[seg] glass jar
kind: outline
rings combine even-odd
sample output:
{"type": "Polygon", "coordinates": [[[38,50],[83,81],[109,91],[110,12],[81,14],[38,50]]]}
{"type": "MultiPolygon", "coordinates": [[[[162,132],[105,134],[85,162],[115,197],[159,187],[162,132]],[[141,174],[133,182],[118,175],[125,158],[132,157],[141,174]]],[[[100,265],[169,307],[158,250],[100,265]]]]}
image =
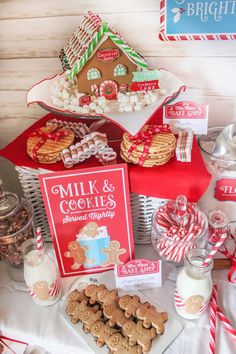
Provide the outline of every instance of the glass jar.
{"type": "Polygon", "coordinates": [[[212,291],[213,283],[212,285],[211,271],[213,267],[213,262],[212,260],[205,266],[202,265],[208,254],[208,251],[204,249],[193,249],[187,253],[184,263],[184,267],[180,271],[177,277],[176,287],[175,294],[175,307],[178,314],[183,317],[187,319],[197,319],[204,313],[208,306],[210,299],[212,291]]]}
{"type": "Polygon", "coordinates": [[[27,286],[34,301],[37,305],[44,306],[49,306],[54,304],[60,299],[61,295],[61,282],[59,272],[57,267],[54,261],[47,253],[45,248],[43,247],[40,253],[37,248],[37,239],[29,239],[24,242],[21,246],[21,251],[23,256],[24,262],[24,278],[27,286]]]}
{"type": "Polygon", "coordinates": [[[192,249],[197,248],[205,248],[208,234],[208,223],[206,215],[193,203],[187,201],[186,196],[178,196],[175,201],[169,201],[163,206],[162,206],[153,213],[151,233],[152,244],[160,259],[173,263],[175,265],[183,265],[185,255],[192,249]]]}
{"type": "Polygon", "coordinates": [[[219,240],[222,234],[225,233],[229,235],[230,231],[229,226],[229,222],[227,216],[222,211],[218,210],[210,210],[208,214],[208,218],[209,228],[208,227],[209,232],[208,243],[208,248],[212,248],[219,240]]]}
{"type": "Polygon", "coordinates": [[[20,199],[16,194],[3,191],[2,182],[0,179],[0,259],[7,263],[10,277],[14,280],[23,281],[23,260],[21,256],[20,249],[21,244],[26,240],[33,237],[33,210],[31,204],[24,199],[20,199]]]}
{"type": "Polygon", "coordinates": [[[198,202],[199,205],[206,214],[211,210],[220,209],[226,214],[230,222],[236,221],[236,159],[232,155],[226,154],[220,157],[214,155],[214,145],[217,138],[224,128],[225,127],[214,127],[208,129],[208,134],[199,136],[198,143],[207,168],[212,177],[211,181],[206,191],[198,202]]]}

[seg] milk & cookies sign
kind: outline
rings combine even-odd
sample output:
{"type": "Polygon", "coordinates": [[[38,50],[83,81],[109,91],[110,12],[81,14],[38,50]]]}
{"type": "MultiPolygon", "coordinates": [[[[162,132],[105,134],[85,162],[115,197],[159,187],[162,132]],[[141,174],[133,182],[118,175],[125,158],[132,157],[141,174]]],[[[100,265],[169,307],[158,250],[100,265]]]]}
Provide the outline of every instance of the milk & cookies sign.
{"type": "Polygon", "coordinates": [[[161,27],[159,36],[161,40],[236,40],[236,34],[235,28],[236,18],[236,0],[161,0],[160,5],[160,23],[161,27]]]}
{"type": "Polygon", "coordinates": [[[125,164],[109,166],[54,173],[40,175],[40,183],[49,224],[59,267],[62,276],[72,276],[98,272],[106,270],[112,269],[117,265],[125,263],[134,258],[134,251],[130,209],[129,202],[129,194],[127,172],[127,168],[125,164]]]}

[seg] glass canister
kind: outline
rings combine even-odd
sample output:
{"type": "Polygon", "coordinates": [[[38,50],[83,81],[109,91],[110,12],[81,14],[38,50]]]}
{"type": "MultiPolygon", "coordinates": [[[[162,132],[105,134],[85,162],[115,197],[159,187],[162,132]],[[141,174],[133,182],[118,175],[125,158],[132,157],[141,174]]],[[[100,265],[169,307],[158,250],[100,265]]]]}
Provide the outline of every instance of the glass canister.
{"type": "Polygon", "coordinates": [[[208,232],[208,223],[206,215],[192,202],[188,202],[186,196],[178,196],[175,201],[169,201],[163,206],[162,206],[153,213],[151,234],[152,244],[155,250],[161,259],[172,263],[176,265],[183,265],[185,255],[192,249],[197,248],[204,248],[206,244],[208,232]]]}
{"type": "Polygon", "coordinates": [[[223,211],[227,216],[230,222],[232,221],[236,221],[236,158],[229,154],[225,154],[220,157],[217,156],[213,153],[216,140],[222,131],[224,127],[214,127],[208,129],[208,134],[199,136],[198,143],[207,168],[212,177],[212,179],[206,191],[199,201],[198,204],[207,215],[209,211],[218,209],[223,211]]]}
{"type": "Polygon", "coordinates": [[[16,194],[9,192],[3,190],[2,182],[0,179],[0,258],[9,265],[8,269],[10,277],[14,280],[23,281],[23,260],[21,256],[20,249],[21,244],[26,240],[33,237],[33,210],[31,204],[24,199],[20,199],[16,194]]]}
{"type": "Polygon", "coordinates": [[[61,295],[61,282],[59,272],[57,267],[54,261],[48,254],[44,246],[39,252],[37,245],[37,239],[29,239],[24,242],[21,246],[21,251],[23,256],[24,262],[24,278],[27,286],[34,301],[37,305],[44,306],[49,306],[54,304],[60,299],[61,295]]]}
{"type": "Polygon", "coordinates": [[[202,265],[208,254],[208,251],[204,249],[200,249],[196,248],[189,251],[185,257],[184,266],[180,271],[177,277],[176,287],[175,292],[175,307],[178,314],[183,317],[187,319],[197,319],[204,313],[208,306],[210,299],[212,291],[213,283],[212,285],[211,271],[213,267],[213,262],[212,260],[205,266],[202,265]]]}

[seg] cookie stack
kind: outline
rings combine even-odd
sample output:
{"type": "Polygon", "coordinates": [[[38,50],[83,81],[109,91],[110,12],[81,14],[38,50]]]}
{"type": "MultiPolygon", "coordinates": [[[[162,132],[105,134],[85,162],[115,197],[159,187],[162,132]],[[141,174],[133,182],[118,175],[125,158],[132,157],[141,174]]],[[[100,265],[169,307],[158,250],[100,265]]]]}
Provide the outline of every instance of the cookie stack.
{"type": "Polygon", "coordinates": [[[65,311],[71,318],[71,322],[74,324],[81,321],[83,324],[83,329],[85,333],[91,333],[99,347],[107,345],[110,353],[119,354],[137,354],[148,353],[151,349],[153,339],[165,332],[164,323],[169,319],[166,312],[159,313],[154,306],[146,302],[142,303],[137,295],[132,296],[126,295],[119,297],[116,289],[108,290],[104,284],[98,285],[91,284],[81,291],[75,290],[70,293],[65,311]]]}
{"type": "Polygon", "coordinates": [[[56,127],[51,125],[47,125],[49,126],[39,128],[33,132],[30,136],[27,141],[27,152],[30,157],[36,162],[46,164],[56,163],[56,162],[61,160],[61,151],[66,148],[73,144],[74,138],[74,133],[70,130],[64,127],[56,127]]]}
{"type": "Polygon", "coordinates": [[[144,167],[152,167],[165,164],[169,161],[174,154],[176,143],[176,138],[167,125],[157,126],[145,125],[140,132],[136,136],[132,137],[128,133],[124,133],[123,138],[121,145],[121,151],[120,153],[123,160],[130,163],[137,164],[144,167]]]}

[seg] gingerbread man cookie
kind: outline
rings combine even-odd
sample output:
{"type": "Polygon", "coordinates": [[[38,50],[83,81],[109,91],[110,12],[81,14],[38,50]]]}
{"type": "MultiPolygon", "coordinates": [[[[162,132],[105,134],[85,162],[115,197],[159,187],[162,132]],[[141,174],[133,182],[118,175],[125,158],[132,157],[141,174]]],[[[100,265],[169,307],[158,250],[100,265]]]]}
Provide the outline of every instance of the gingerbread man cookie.
{"type": "Polygon", "coordinates": [[[120,331],[115,329],[111,327],[110,327],[109,323],[104,323],[104,322],[99,320],[92,324],[91,329],[91,333],[96,339],[97,337],[96,344],[100,347],[101,347],[108,343],[109,337],[113,334],[118,332],[120,331]]]}
{"type": "Polygon", "coordinates": [[[94,303],[98,302],[97,294],[102,290],[106,289],[106,286],[103,284],[99,285],[99,286],[94,284],[90,284],[90,285],[86,287],[85,291],[85,295],[89,298],[89,303],[92,304],[96,304],[94,303]]]}
{"type": "Polygon", "coordinates": [[[139,344],[142,348],[144,354],[150,351],[152,343],[152,339],[156,337],[156,331],[154,328],[148,329],[144,328],[142,324],[142,321],[138,321],[136,324],[134,321],[128,320],[123,326],[122,328],[123,334],[127,336],[129,339],[129,344],[132,346],[136,344],[139,344]]]}
{"type": "Polygon", "coordinates": [[[82,233],[86,234],[88,237],[95,238],[98,234],[98,229],[99,227],[97,223],[95,222],[90,222],[82,229],[82,233]]]}
{"type": "Polygon", "coordinates": [[[120,308],[116,307],[116,304],[114,303],[103,304],[103,313],[106,318],[109,319],[109,324],[112,328],[113,327],[117,324],[118,326],[122,327],[123,325],[127,320],[123,312],[120,308]]]}
{"type": "Polygon", "coordinates": [[[76,270],[80,268],[82,264],[84,264],[86,260],[85,253],[86,251],[87,250],[82,247],[75,241],[71,241],[70,243],[69,241],[68,247],[69,251],[65,252],[64,255],[65,257],[69,258],[73,258],[74,264],[70,267],[74,270],[76,270]]]}
{"type": "Polygon", "coordinates": [[[126,249],[122,248],[120,250],[120,242],[115,240],[114,240],[110,242],[110,248],[106,248],[102,249],[102,253],[107,254],[107,260],[101,264],[102,267],[106,267],[110,265],[117,265],[122,264],[124,263],[120,261],[119,256],[122,254],[126,253],[126,249]]]}
{"type": "Polygon", "coordinates": [[[190,314],[194,314],[198,313],[204,304],[204,300],[203,296],[199,295],[195,295],[188,298],[185,302],[186,308],[185,306],[185,311],[190,314]]]}
{"type": "Polygon", "coordinates": [[[38,281],[33,284],[33,291],[35,294],[36,299],[43,301],[47,300],[50,296],[48,287],[48,283],[45,281],[38,281]]]}
{"type": "Polygon", "coordinates": [[[112,289],[111,291],[105,288],[105,289],[98,291],[97,296],[98,301],[102,304],[115,302],[117,303],[119,298],[118,295],[118,293],[116,289],[112,289]]]}
{"type": "Polygon", "coordinates": [[[94,311],[94,309],[89,307],[87,307],[82,313],[80,317],[81,320],[83,324],[83,329],[85,333],[90,333],[91,331],[91,327],[96,321],[100,320],[103,314],[102,311],[98,310],[99,311],[94,311]]]}
{"type": "Polygon", "coordinates": [[[108,340],[108,346],[111,352],[115,354],[142,354],[142,350],[140,346],[136,345],[132,346],[130,346],[128,342],[128,338],[123,336],[119,333],[114,333],[108,340]]]}
{"type": "Polygon", "coordinates": [[[135,315],[137,308],[141,305],[140,300],[140,298],[136,295],[132,296],[128,295],[124,295],[120,297],[119,301],[119,305],[124,311],[125,309],[125,316],[128,318],[135,315]]]}
{"type": "Polygon", "coordinates": [[[80,321],[82,313],[89,307],[87,307],[87,303],[85,300],[80,303],[76,301],[70,301],[67,306],[66,309],[67,315],[68,313],[71,317],[71,322],[75,324],[76,323],[80,321]]]}
{"type": "Polygon", "coordinates": [[[159,313],[156,309],[155,306],[151,306],[148,304],[140,304],[142,305],[138,307],[136,311],[136,317],[141,320],[143,321],[143,326],[146,328],[150,328],[152,325],[156,330],[157,334],[163,334],[164,332],[164,322],[168,321],[168,316],[166,312],[159,313]]]}
{"type": "Polygon", "coordinates": [[[81,291],[75,290],[71,292],[68,296],[68,300],[71,301],[75,301],[82,302],[84,299],[87,303],[88,302],[88,298],[85,294],[85,290],[84,289],[81,291]]]}

